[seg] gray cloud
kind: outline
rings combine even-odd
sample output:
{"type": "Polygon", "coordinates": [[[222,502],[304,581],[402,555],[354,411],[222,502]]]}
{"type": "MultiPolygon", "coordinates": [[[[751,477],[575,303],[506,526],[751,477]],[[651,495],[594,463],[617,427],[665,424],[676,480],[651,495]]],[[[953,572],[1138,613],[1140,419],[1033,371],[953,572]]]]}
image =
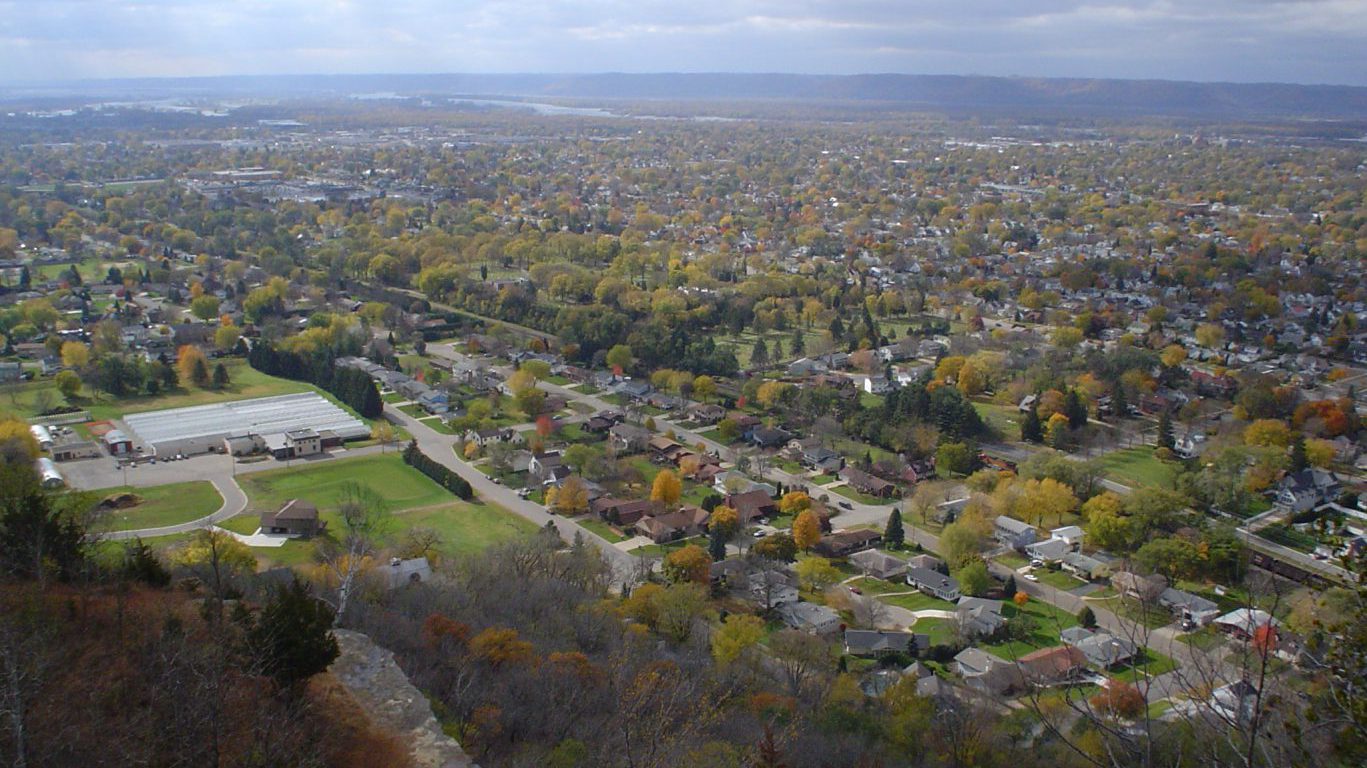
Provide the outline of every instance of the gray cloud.
{"type": "Polygon", "coordinates": [[[0,79],[15,81],[94,77],[288,73],[690,71],[891,72],[1309,82],[1367,84],[1367,2],[1357,0],[345,0],[0,0],[0,79]]]}

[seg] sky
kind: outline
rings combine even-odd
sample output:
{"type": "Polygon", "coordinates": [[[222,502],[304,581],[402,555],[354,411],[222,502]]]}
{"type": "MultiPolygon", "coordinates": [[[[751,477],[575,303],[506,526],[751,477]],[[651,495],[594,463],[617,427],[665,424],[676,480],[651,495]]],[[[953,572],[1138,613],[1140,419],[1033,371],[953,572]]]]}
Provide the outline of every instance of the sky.
{"type": "Polygon", "coordinates": [[[737,72],[962,74],[1367,85],[1367,0],[0,0],[0,81],[17,82],[94,78],[274,74],[398,73],[737,72]]]}

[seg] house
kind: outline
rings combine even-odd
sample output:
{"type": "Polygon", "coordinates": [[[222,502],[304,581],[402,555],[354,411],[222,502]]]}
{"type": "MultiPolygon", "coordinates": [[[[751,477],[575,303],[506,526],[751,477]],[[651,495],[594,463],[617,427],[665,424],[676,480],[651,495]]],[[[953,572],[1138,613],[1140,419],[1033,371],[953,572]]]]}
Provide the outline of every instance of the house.
{"type": "Polygon", "coordinates": [[[285,434],[285,442],[290,456],[297,457],[314,455],[321,452],[321,437],[315,430],[308,428],[289,430],[285,434]]]}
{"type": "Polygon", "coordinates": [[[1276,495],[1276,506],[1292,512],[1303,512],[1334,500],[1340,490],[1339,482],[1333,473],[1319,469],[1309,468],[1287,475],[1282,481],[1276,495]]]}
{"type": "Polygon", "coordinates": [[[845,466],[845,458],[838,453],[822,446],[818,445],[802,449],[799,455],[799,460],[802,465],[812,470],[833,474],[839,473],[845,466]]]}
{"type": "Polygon", "coordinates": [[[320,522],[317,507],[311,503],[300,499],[291,499],[283,504],[278,510],[263,512],[260,517],[261,533],[294,535],[306,538],[311,537],[323,530],[325,524],[320,522]]]}
{"type": "Polygon", "coordinates": [[[647,446],[654,457],[663,460],[674,461],[677,454],[682,451],[686,450],[685,447],[676,441],[664,436],[653,436],[647,441],[647,446]]]}
{"type": "Polygon", "coordinates": [[[1036,532],[1034,528],[1026,523],[1007,516],[1002,515],[997,517],[994,523],[994,536],[1001,543],[1014,549],[1021,550],[1036,540],[1036,532]]]}
{"type": "Polygon", "coordinates": [[[868,658],[879,658],[895,654],[915,654],[929,648],[929,635],[918,635],[902,631],[846,629],[844,635],[844,651],[849,655],[868,658]]]}
{"type": "Polygon", "coordinates": [[[431,390],[420,395],[417,402],[427,413],[440,415],[446,413],[450,410],[448,393],[438,390],[431,390]]]}
{"type": "Polygon", "coordinates": [[[1087,670],[1087,656],[1079,649],[1068,644],[1036,650],[1019,658],[1018,664],[1025,679],[1036,685],[1052,685],[1075,680],[1087,670]]]}
{"type": "Polygon", "coordinates": [[[419,557],[406,559],[392,558],[387,567],[378,569],[388,589],[392,590],[405,586],[430,580],[432,573],[430,565],[426,557],[419,557]]]}
{"type": "Polygon", "coordinates": [[[1139,652],[1139,646],[1129,639],[1115,636],[1103,630],[1091,630],[1081,627],[1071,627],[1061,631],[1061,641],[1066,645],[1077,648],[1083,654],[1090,665],[1102,669],[1109,669],[1129,663],[1139,652]]]}
{"type": "Polygon", "coordinates": [[[1110,572],[1110,566],[1094,558],[1075,552],[1071,552],[1064,556],[1061,562],[1061,569],[1079,578],[1089,581],[1105,578],[1110,572]]]}
{"type": "Polygon", "coordinates": [[[14,362],[0,361],[0,382],[5,383],[18,382],[22,377],[22,364],[18,362],[14,362]]]}
{"type": "Polygon", "coordinates": [[[1006,621],[1001,612],[1003,606],[998,601],[965,596],[959,598],[956,607],[956,613],[961,633],[968,638],[990,637],[1005,627],[1006,621]]]}
{"type": "Polygon", "coordinates": [[[548,452],[534,455],[528,465],[528,474],[543,484],[555,482],[571,474],[568,467],[563,464],[563,456],[558,452],[548,452]]]}
{"type": "Polygon", "coordinates": [[[582,425],[583,430],[591,434],[606,434],[617,422],[599,415],[594,415],[586,420],[582,425]]]}
{"type": "Polygon", "coordinates": [[[652,435],[650,431],[638,425],[619,423],[609,428],[609,438],[614,449],[620,454],[632,454],[644,451],[649,444],[652,435]]]}
{"type": "Polygon", "coordinates": [[[55,444],[51,450],[53,459],[57,461],[67,461],[86,458],[94,458],[100,455],[99,447],[96,443],[89,441],[75,441],[71,442],[55,444]]]}
{"type": "Polygon", "coordinates": [[[783,445],[792,438],[792,434],[782,429],[759,426],[751,430],[747,437],[747,441],[759,448],[766,449],[776,448],[783,445]]]}
{"type": "Polygon", "coordinates": [[[874,375],[862,377],[862,389],[865,393],[880,395],[891,391],[892,385],[886,377],[881,375],[874,375]]]}
{"type": "Polygon", "coordinates": [[[1209,624],[1219,613],[1218,605],[1207,599],[1174,588],[1168,587],[1160,593],[1157,600],[1159,605],[1170,610],[1180,619],[1186,621],[1192,621],[1201,626],[1209,624]]]}
{"type": "Polygon", "coordinates": [[[1072,553],[1072,547],[1064,540],[1056,538],[1043,540],[1026,545],[1025,550],[1026,554],[1032,558],[1049,563],[1060,562],[1065,555],[1072,553]]]}
{"type": "Polygon", "coordinates": [[[1017,666],[977,648],[970,647],[965,649],[954,657],[954,671],[961,676],[969,687],[988,694],[1000,696],[1023,687],[1023,678],[1017,666]]]}
{"type": "Polygon", "coordinates": [[[866,575],[885,580],[893,580],[907,572],[907,562],[895,556],[876,550],[865,550],[854,554],[849,557],[849,562],[866,575]]]}
{"type": "Polygon", "coordinates": [[[948,572],[945,563],[937,557],[927,554],[919,554],[910,558],[907,564],[909,568],[921,568],[943,572],[948,572]]]}
{"type": "Polygon", "coordinates": [[[721,421],[726,415],[726,411],[722,406],[714,404],[698,404],[691,407],[688,411],[690,419],[698,424],[707,425],[712,425],[721,421]]]}
{"type": "Polygon", "coordinates": [[[637,521],[635,528],[638,533],[649,538],[657,544],[701,534],[710,516],[708,512],[696,507],[685,507],[679,510],[654,516],[647,516],[637,521]]]}
{"type": "Polygon", "coordinates": [[[1263,627],[1270,627],[1275,630],[1279,623],[1272,615],[1259,609],[1240,608],[1214,619],[1211,623],[1220,631],[1240,639],[1246,640],[1251,638],[1263,627]]]}
{"type": "Polygon", "coordinates": [[[960,598],[960,588],[957,580],[938,571],[924,568],[907,568],[906,584],[915,587],[922,592],[933,596],[939,599],[952,602],[960,598]]]}
{"type": "Polygon", "coordinates": [[[649,396],[652,391],[652,387],[648,382],[639,380],[628,380],[619,383],[614,387],[614,391],[626,397],[636,400],[642,400],[649,396]]]}
{"type": "Polygon", "coordinates": [[[649,500],[642,499],[634,500],[624,500],[607,497],[603,497],[590,502],[590,511],[606,522],[624,527],[633,526],[651,510],[653,505],[649,500]]]}
{"type": "Polygon", "coordinates": [[[840,471],[840,477],[846,481],[853,488],[861,493],[881,498],[887,498],[893,496],[896,491],[896,487],[893,483],[870,474],[854,467],[847,467],[840,471]]]}
{"type": "Polygon", "coordinates": [[[518,442],[521,438],[512,428],[485,428],[487,429],[468,430],[463,437],[466,443],[471,442],[482,448],[495,443],[507,443],[518,442]]]}
{"type": "Polygon", "coordinates": [[[1037,405],[1038,401],[1038,395],[1031,394],[1024,397],[1020,402],[1018,406],[1018,411],[1022,413],[1027,413],[1037,405]]]}
{"type": "Polygon", "coordinates": [[[1051,538],[1064,540],[1074,552],[1080,547],[1085,536],[1084,530],[1078,526],[1074,525],[1072,526],[1066,526],[1054,529],[1050,532],[1051,538]]]}
{"type": "Polygon", "coordinates": [[[724,504],[736,510],[741,526],[748,525],[756,520],[767,518],[777,514],[779,510],[777,503],[771,498],[769,494],[761,490],[755,490],[742,493],[725,496],[724,504]]]}
{"type": "Polygon", "coordinates": [[[727,583],[744,591],[750,602],[765,611],[789,604],[798,603],[800,599],[793,577],[785,570],[780,568],[767,567],[746,571],[743,576],[727,583]]]}
{"type": "Polygon", "coordinates": [[[779,616],[788,627],[812,634],[824,635],[833,633],[838,630],[841,622],[838,613],[828,607],[806,602],[794,602],[781,605],[778,609],[779,616]]]}
{"type": "Polygon", "coordinates": [[[770,497],[776,492],[776,488],[771,484],[754,481],[743,473],[735,470],[722,470],[714,473],[712,478],[713,488],[717,493],[735,495],[754,492],[761,492],[770,497]]]}
{"type": "Polygon", "coordinates": [[[1241,680],[1218,689],[1213,692],[1210,702],[1211,709],[1227,722],[1237,722],[1244,726],[1252,720],[1257,705],[1258,689],[1246,680],[1241,680]]]}
{"type": "Polygon", "coordinates": [[[1123,596],[1148,603],[1156,601],[1167,587],[1167,579],[1159,575],[1144,576],[1128,571],[1119,571],[1112,575],[1111,582],[1114,589],[1123,596]]]}
{"type": "Polygon", "coordinates": [[[122,430],[114,429],[108,432],[103,436],[102,441],[106,449],[111,455],[118,456],[126,455],[132,452],[133,447],[132,440],[122,430]]]}
{"type": "Polygon", "coordinates": [[[878,532],[867,529],[842,531],[825,536],[814,546],[814,551],[821,556],[831,558],[843,558],[865,549],[869,549],[881,540],[881,536],[878,532]]]}
{"type": "Polygon", "coordinates": [[[787,368],[787,375],[794,377],[803,377],[824,372],[828,369],[827,365],[821,361],[803,357],[790,363],[787,368]]]}

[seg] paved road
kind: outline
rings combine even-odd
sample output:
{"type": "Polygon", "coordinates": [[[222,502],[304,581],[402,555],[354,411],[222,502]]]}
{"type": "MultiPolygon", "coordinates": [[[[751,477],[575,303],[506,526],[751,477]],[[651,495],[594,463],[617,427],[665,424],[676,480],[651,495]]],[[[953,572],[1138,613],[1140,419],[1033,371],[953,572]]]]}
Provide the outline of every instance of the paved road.
{"type": "Polygon", "coordinates": [[[539,526],[552,522],[565,542],[573,541],[577,535],[598,548],[613,568],[615,583],[631,583],[636,581],[641,559],[623,551],[599,535],[568,519],[548,513],[541,505],[518,496],[516,492],[503,485],[495,483],[476,468],[456,456],[454,446],[461,438],[457,436],[438,433],[425,424],[386,403],[385,412],[389,419],[403,425],[413,436],[422,452],[468,481],[479,496],[508,510],[539,526]]]}

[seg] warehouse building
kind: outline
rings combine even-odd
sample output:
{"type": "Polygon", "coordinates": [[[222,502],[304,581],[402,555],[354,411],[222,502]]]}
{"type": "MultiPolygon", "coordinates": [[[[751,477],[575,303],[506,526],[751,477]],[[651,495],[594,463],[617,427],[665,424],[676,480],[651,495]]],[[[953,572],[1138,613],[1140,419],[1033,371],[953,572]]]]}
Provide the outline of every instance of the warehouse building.
{"type": "Polygon", "coordinates": [[[297,394],[212,404],[129,415],[123,421],[147,452],[159,456],[190,455],[212,452],[242,453],[248,445],[267,447],[279,458],[307,455],[348,440],[367,438],[371,432],[368,425],[314,392],[297,394]]]}

